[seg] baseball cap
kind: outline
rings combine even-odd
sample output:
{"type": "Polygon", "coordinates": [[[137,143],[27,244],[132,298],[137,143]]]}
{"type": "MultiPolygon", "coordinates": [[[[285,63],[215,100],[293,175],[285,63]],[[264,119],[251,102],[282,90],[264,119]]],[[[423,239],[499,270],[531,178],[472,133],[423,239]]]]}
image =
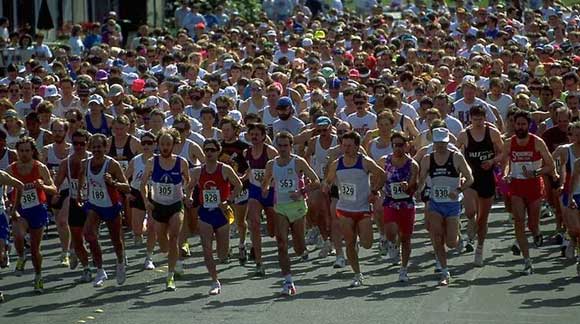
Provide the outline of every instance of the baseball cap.
{"type": "Polygon", "coordinates": [[[148,96],[143,105],[144,108],[154,108],[158,106],[160,102],[159,98],[155,96],[148,96]]]}
{"type": "Polygon", "coordinates": [[[100,69],[102,70],[98,70],[95,76],[95,80],[98,81],[107,81],[109,75],[107,71],[100,69]]]}
{"type": "Polygon", "coordinates": [[[138,79],[134,80],[131,86],[131,90],[136,93],[140,93],[143,92],[145,85],[145,80],[141,79],[138,79]]]}
{"type": "Polygon", "coordinates": [[[436,128],[432,130],[432,135],[433,143],[439,143],[443,142],[444,143],[448,143],[449,141],[449,130],[445,128],[436,128]]]}
{"type": "Polygon", "coordinates": [[[277,103],[277,107],[289,107],[287,106],[293,107],[293,103],[291,99],[289,97],[285,96],[281,97],[280,97],[277,103]]]}
{"type": "Polygon", "coordinates": [[[341,80],[337,78],[333,78],[329,83],[329,88],[332,89],[339,89],[341,85],[341,80]]]}
{"type": "Polygon", "coordinates": [[[170,64],[166,66],[165,69],[164,73],[163,73],[166,78],[174,76],[178,74],[178,70],[176,65],[172,64],[170,64]]]}
{"type": "Polygon", "coordinates": [[[52,98],[56,97],[59,98],[61,97],[56,86],[54,85],[47,85],[44,91],[44,98],[52,98]]]}
{"type": "Polygon", "coordinates": [[[112,84],[110,88],[108,93],[108,97],[115,97],[120,95],[124,93],[124,90],[122,86],[118,84],[112,84]]]}
{"type": "Polygon", "coordinates": [[[349,70],[349,77],[353,78],[357,78],[360,77],[360,72],[356,69],[353,69],[349,70]]]}
{"type": "Polygon", "coordinates": [[[92,103],[96,103],[100,105],[104,105],[104,101],[102,97],[101,96],[97,94],[94,94],[89,97],[89,101],[88,104],[90,105],[92,103]]]}
{"type": "Polygon", "coordinates": [[[316,126],[327,126],[331,125],[332,122],[331,122],[330,118],[329,118],[325,116],[321,116],[317,118],[315,122],[316,126]]]}

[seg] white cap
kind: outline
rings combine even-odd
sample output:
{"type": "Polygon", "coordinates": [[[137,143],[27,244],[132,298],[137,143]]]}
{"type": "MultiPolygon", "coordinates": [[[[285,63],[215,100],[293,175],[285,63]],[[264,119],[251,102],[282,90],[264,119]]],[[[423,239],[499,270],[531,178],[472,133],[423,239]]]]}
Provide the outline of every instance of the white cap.
{"type": "Polygon", "coordinates": [[[516,96],[520,93],[530,93],[530,92],[527,86],[523,84],[519,84],[515,86],[514,91],[514,95],[516,95],[516,96]]]}
{"type": "Polygon", "coordinates": [[[61,97],[57,88],[55,85],[49,85],[45,88],[44,96],[45,100],[47,98],[57,97],[59,98],[61,97]]]}
{"type": "Polygon", "coordinates": [[[145,107],[143,108],[153,108],[158,106],[160,102],[159,98],[155,96],[149,96],[145,101],[143,106],[145,107]]]}
{"type": "Polygon", "coordinates": [[[176,65],[172,64],[165,66],[164,75],[164,77],[172,77],[177,75],[178,74],[178,70],[176,65]]]}
{"type": "Polygon", "coordinates": [[[432,130],[432,139],[433,143],[443,142],[444,143],[449,143],[450,138],[449,137],[449,130],[446,128],[436,128],[432,130]]]}
{"type": "Polygon", "coordinates": [[[302,41],[302,47],[309,47],[313,46],[313,41],[309,38],[304,38],[302,41]]]}
{"type": "Polygon", "coordinates": [[[96,103],[102,106],[104,105],[104,100],[101,95],[95,94],[94,94],[89,97],[89,101],[88,104],[90,105],[92,103],[96,103]]]}

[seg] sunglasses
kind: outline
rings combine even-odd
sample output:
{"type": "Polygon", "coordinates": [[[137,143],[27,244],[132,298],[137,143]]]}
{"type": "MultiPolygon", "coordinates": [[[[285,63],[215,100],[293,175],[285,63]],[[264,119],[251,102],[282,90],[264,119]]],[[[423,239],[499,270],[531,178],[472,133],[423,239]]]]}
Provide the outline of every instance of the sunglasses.
{"type": "Polygon", "coordinates": [[[155,143],[152,141],[141,141],[141,144],[144,145],[152,145],[155,143]]]}
{"type": "Polygon", "coordinates": [[[70,124],[75,123],[78,121],[75,119],[68,119],[67,122],[70,124]]]}
{"type": "Polygon", "coordinates": [[[218,151],[216,148],[204,148],[204,152],[211,153],[209,152],[213,152],[214,153],[218,151]]]}
{"type": "Polygon", "coordinates": [[[73,143],[72,141],[73,146],[86,146],[86,142],[73,141],[73,143]]]}
{"type": "Polygon", "coordinates": [[[360,106],[364,105],[367,103],[365,102],[354,102],[355,105],[360,106]]]}
{"type": "Polygon", "coordinates": [[[226,106],[216,106],[216,109],[219,110],[227,110],[230,109],[226,106]]]}
{"type": "Polygon", "coordinates": [[[392,146],[395,148],[401,148],[405,146],[405,143],[392,143],[392,146]]]}

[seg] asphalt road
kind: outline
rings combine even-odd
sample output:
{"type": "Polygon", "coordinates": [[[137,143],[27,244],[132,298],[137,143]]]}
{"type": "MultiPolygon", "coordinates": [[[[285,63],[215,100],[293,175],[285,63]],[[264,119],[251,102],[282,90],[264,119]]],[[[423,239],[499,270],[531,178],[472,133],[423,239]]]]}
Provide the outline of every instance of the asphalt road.
{"type": "Polygon", "coordinates": [[[472,267],[473,253],[457,255],[450,251],[451,286],[442,288],[437,286],[438,276],[433,273],[432,251],[423,226],[423,214],[418,215],[409,274],[412,280],[407,284],[397,283],[398,267],[386,264],[379,255],[375,245],[372,250],[361,250],[362,257],[361,266],[366,278],[365,286],[353,289],[348,288],[352,275],[350,268],[336,270],[331,267],[335,257],[320,259],[314,251],[309,262],[300,262],[294,256],[293,269],[298,295],[288,298],[280,298],[281,281],[274,241],[266,239],[265,258],[268,276],[262,279],[252,278],[253,262],[241,267],[235,259],[230,264],[218,266],[223,287],[221,296],[208,296],[210,281],[203,263],[198,240],[192,239],[194,256],[186,260],[186,274],[177,284],[176,292],[164,292],[166,269],[159,254],[155,259],[158,269],[146,272],[142,270],[143,252],[131,247],[132,240],[128,240],[127,253],[130,259],[127,282],[122,286],[117,286],[114,276],[114,259],[110,243],[104,242],[105,262],[110,277],[103,288],[96,289],[90,284],[77,284],[80,272],[61,268],[58,264],[59,250],[54,228],[43,245],[45,264],[45,293],[35,296],[32,291],[33,273],[29,259],[23,277],[17,277],[12,273],[15,263],[0,272],[0,286],[7,300],[0,307],[0,323],[140,323],[286,323],[469,323],[577,323],[580,316],[580,283],[574,263],[561,257],[558,246],[551,245],[547,238],[554,228],[552,220],[543,220],[542,228],[548,244],[531,252],[537,272],[530,276],[521,276],[522,260],[509,252],[514,233],[505,213],[495,210],[490,219],[490,233],[485,248],[485,268],[472,267]]]}

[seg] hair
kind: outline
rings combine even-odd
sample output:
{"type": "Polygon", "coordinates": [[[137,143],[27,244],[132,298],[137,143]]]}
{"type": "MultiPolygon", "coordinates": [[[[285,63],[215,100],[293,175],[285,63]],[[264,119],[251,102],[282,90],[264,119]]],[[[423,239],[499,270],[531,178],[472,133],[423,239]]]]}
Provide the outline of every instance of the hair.
{"type": "Polygon", "coordinates": [[[361,138],[359,134],[356,132],[351,130],[351,131],[346,132],[343,136],[342,139],[344,142],[344,139],[352,139],[357,147],[358,146],[359,146],[361,142],[361,138]]]}
{"type": "Polygon", "coordinates": [[[124,115],[119,115],[113,120],[113,124],[118,123],[125,126],[129,126],[130,125],[130,121],[128,116],[124,115]]]}
{"type": "Polygon", "coordinates": [[[434,119],[429,126],[431,131],[436,128],[447,128],[447,125],[445,121],[440,119],[434,119]]]}
{"type": "Polygon", "coordinates": [[[31,137],[27,136],[23,136],[17,141],[15,145],[15,148],[18,152],[19,147],[22,145],[27,143],[30,144],[33,154],[33,159],[38,160],[39,158],[39,153],[37,148],[35,144],[35,140],[31,137]]]}
{"type": "Polygon", "coordinates": [[[391,135],[391,144],[393,140],[393,139],[397,138],[401,139],[404,143],[406,143],[410,140],[409,139],[403,132],[397,131],[393,131],[391,135]]]}
{"type": "Polygon", "coordinates": [[[158,134],[156,140],[157,143],[159,144],[161,138],[165,136],[169,136],[172,140],[173,144],[179,144],[181,140],[179,132],[175,129],[171,129],[163,128],[158,134]]]}
{"type": "Polygon", "coordinates": [[[529,124],[531,121],[531,115],[528,111],[522,110],[517,110],[519,111],[515,112],[513,117],[515,122],[518,118],[524,118],[529,124]]]}
{"type": "Polygon", "coordinates": [[[87,142],[88,142],[91,136],[89,132],[84,129],[78,129],[72,134],[71,139],[72,139],[76,137],[83,137],[86,143],[87,142]]]}
{"type": "Polygon", "coordinates": [[[217,114],[215,110],[209,107],[204,107],[203,109],[202,107],[200,114],[200,119],[203,115],[207,114],[209,114],[215,119],[217,116],[217,114]]]}
{"type": "Polygon", "coordinates": [[[378,114],[376,122],[379,123],[381,120],[386,119],[390,120],[391,124],[394,124],[395,122],[395,118],[391,110],[385,110],[378,114]]]}
{"type": "Polygon", "coordinates": [[[475,105],[470,108],[470,115],[473,116],[481,116],[485,117],[486,116],[486,112],[485,108],[481,105],[475,105]]]}
{"type": "Polygon", "coordinates": [[[251,123],[247,125],[247,131],[249,132],[253,130],[253,129],[257,129],[260,131],[262,135],[266,135],[267,129],[265,124],[261,123],[251,123]]]}
{"type": "MultiPolygon", "coordinates": [[[[51,132],[54,130],[54,126],[57,124],[61,124],[63,127],[65,132],[68,132],[69,126],[68,122],[64,119],[60,118],[57,118],[51,122],[50,128],[51,132]]],[[[33,113],[32,112],[27,116],[27,121],[29,116],[33,113]]],[[[38,117],[37,114],[36,117],[38,117]]],[[[35,120],[37,120],[36,118],[35,120]]]]}
{"type": "Polygon", "coordinates": [[[185,128],[186,130],[190,130],[191,129],[191,125],[189,120],[187,116],[184,114],[179,114],[174,117],[173,125],[179,124],[180,123],[184,123],[185,128]]]}
{"type": "Polygon", "coordinates": [[[149,131],[145,131],[145,132],[141,134],[140,139],[142,142],[144,138],[148,137],[154,140],[153,141],[157,140],[156,139],[155,135],[151,132],[149,131]]]}
{"type": "Polygon", "coordinates": [[[239,131],[240,127],[240,126],[235,120],[228,116],[225,117],[221,119],[219,126],[220,126],[220,130],[224,125],[229,124],[231,125],[235,132],[239,131]]]}
{"type": "Polygon", "coordinates": [[[571,123],[570,124],[569,126],[570,130],[576,129],[580,129],[580,121],[576,121],[571,123]]]}
{"type": "Polygon", "coordinates": [[[216,148],[217,150],[221,152],[222,148],[221,145],[217,139],[213,138],[205,139],[202,145],[202,148],[205,149],[207,145],[213,144],[216,148]]]}
{"type": "Polygon", "coordinates": [[[276,136],[275,141],[276,145],[277,145],[280,139],[288,139],[291,146],[293,145],[293,135],[290,133],[286,131],[280,131],[276,136]]]}
{"type": "Polygon", "coordinates": [[[95,141],[101,141],[104,146],[108,145],[107,144],[107,138],[104,134],[96,133],[98,134],[94,134],[91,136],[89,141],[91,146],[95,144],[95,141]]]}
{"type": "Polygon", "coordinates": [[[54,106],[51,102],[47,101],[44,101],[39,104],[38,105],[36,109],[37,113],[41,114],[44,113],[52,113],[54,106]]]}

